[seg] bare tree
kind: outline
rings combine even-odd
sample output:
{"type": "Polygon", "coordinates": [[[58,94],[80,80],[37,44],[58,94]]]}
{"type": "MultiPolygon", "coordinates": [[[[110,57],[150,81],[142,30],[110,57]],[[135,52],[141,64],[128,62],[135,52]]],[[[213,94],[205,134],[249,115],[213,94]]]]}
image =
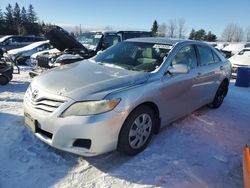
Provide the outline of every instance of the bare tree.
{"type": "Polygon", "coordinates": [[[242,28],[240,27],[236,27],[235,30],[234,38],[234,42],[239,42],[243,41],[244,36],[244,32],[242,28]]]}
{"type": "Polygon", "coordinates": [[[169,20],[168,31],[168,36],[172,38],[175,38],[176,37],[176,33],[177,27],[176,20],[169,20]]]}
{"type": "Polygon", "coordinates": [[[182,18],[178,20],[178,37],[180,38],[184,38],[186,31],[185,24],[185,20],[182,18]]]}
{"type": "Polygon", "coordinates": [[[161,37],[165,37],[166,35],[167,29],[167,25],[164,23],[163,23],[159,26],[158,31],[158,35],[161,37]]]}
{"type": "Polygon", "coordinates": [[[224,30],[222,34],[222,39],[228,42],[239,42],[243,40],[244,34],[243,29],[236,24],[228,24],[224,30]]]}
{"type": "Polygon", "coordinates": [[[249,25],[246,29],[245,33],[246,37],[246,41],[249,42],[250,42],[250,27],[249,25]]]}

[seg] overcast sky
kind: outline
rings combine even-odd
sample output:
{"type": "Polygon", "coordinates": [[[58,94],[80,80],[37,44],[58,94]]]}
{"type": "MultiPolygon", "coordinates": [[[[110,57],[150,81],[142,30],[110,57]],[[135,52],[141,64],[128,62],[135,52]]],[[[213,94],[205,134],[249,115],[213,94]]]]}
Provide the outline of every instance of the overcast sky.
{"type": "Polygon", "coordinates": [[[86,28],[100,28],[106,26],[110,26],[116,29],[129,29],[148,30],[152,27],[152,22],[156,19],[160,24],[164,22],[168,23],[169,19],[177,19],[184,18],[186,22],[187,34],[189,34],[192,28],[197,29],[203,28],[207,31],[211,30],[214,33],[220,37],[223,30],[228,23],[236,23],[244,29],[248,26],[250,26],[250,0],[209,0],[205,1],[201,0],[138,0],[106,0],[108,1],[100,0],[57,0],[40,0],[42,1],[34,0],[0,0],[1,2],[0,7],[3,11],[8,3],[14,5],[16,1],[21,6],[28,7],[29,4],[33,4],[40,20],[44,20],[46,22],[63,25],[80,25],[86,28]]]}

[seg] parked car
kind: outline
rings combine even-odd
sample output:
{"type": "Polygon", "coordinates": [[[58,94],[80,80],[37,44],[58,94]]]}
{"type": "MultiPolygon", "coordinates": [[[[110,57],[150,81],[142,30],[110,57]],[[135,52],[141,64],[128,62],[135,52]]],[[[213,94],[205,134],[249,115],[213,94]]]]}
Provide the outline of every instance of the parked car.
{"type": "Polygon", "coordinates": [[[128,155],[134,155],[144,150],[152,138],[153,133],[157,133],[160,128],[179,118],[188,114],[204,105],[209,104],[210,107],[217,108],[221,105],[227,93],[231,71],[230,62],[209,45],[202,42],[186,40],[177,40],[161,38],[141,38],[124,41],[107,49],[93,58],[56,68],[46,72],[33,80],[24,97],[24,117],[25,123],[34,133],[40,139],[51,146],[66,151],[86,156],[98,155],[116,149],[128,155]]]}
{"type": "Polygon", "coordinates": [[[4,48],[7,51],[13,49],[20,48],[28,45],[32,43],[45,40],[45,38],[43,37],[34,36],[16,35],[7,35],[9,36],[5,36],[1,38],[0,39],[0,48],[4,48]]]}
{"type": "Polygon", "coordinates": [[[232,67],[232,77],[235,78],[237,77],[237,71],[238,67],[240,67],[249,66],[250,68],[250,48],[245,48],[230,58],[229,59],[230,63],[231,61],[232,67]]]}
{"type": "Polygon", "coordinates": [[[17,64],[26,64],[26,62],[30,57],[33,54],[40,51],[51,49],[52,47],[48,39],[47,41],[43,41],[35,42],[31,44],[21,48],[13,49],[8,51],[8,55],[14,58],[18,56],[20,57],[17,60],[17,64]]]}
{"type": "Polygon", "coordinates": [[[236,54],[244,48],[249,47],[249,43],[245,42],[240,42],[238,43],[230,43],[222,49],[225,54],[228,54],[226,55],[230,57],[227,58],[229,58],[234,55],[236,54]]]}
{"type": "Polygon", "coordinates": [[[9,83],[12,79],[13,78],[13,74],[15,73],[18,74],[20,73],[18,65],[16,63],[16,59],[8,59],[6,56],[4,59],[3,54],[7,53],[6,52],[4,49],[0,48],[0,85],[5,85],[9,83]],[[14,72],[14,68],[16,67],[16,71],[14,72]]]}
{"type": "Polygon", "coordinates": [[[61,51],[63,53],[55,53],[57,54],[49,53],[43,53],[38,55],[36,60],[38,65],[34,67],[34,69],[30,72],[30,76],[34,77],[40,74],[45,70],[49,68],[53,68],[62,65],[73,63],[82,59],[87,59],[92,57],[96,55],[98,51],[103,51],[109,47],[129,38],[148,37],[152,36],[152,32],[140,31],[119,31],[91,32],[85,32],[76,38],[72,36],[65,30],[57,26],[53,26],[48,28],[45,35],[51,41],[52,45],[61,51]]]}

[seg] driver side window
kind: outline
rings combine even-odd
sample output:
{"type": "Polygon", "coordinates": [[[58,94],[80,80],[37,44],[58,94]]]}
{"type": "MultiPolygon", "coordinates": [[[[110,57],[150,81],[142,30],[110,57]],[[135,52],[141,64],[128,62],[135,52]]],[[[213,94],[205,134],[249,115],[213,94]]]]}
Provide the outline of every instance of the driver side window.
{"type": "Polygon", "coordinates": [[[177,53],[173,59],[171,63],[171,65],[182,64],[188,65],[189,69],[193,69],[197,67],[197,61],[195,49],[193,45],[189,45],[187,46],[186,46],[180,49],[177,53]]]}

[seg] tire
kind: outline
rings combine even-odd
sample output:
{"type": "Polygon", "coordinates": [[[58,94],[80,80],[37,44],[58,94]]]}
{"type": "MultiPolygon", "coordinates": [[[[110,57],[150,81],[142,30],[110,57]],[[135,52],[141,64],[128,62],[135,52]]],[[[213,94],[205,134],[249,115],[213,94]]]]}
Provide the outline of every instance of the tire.
{"type": "Polygon", "coordinates": [[[226,81],[223,81],[220,85],[217,91],[213,100],[208,106],[211,108],[219,108],[223,102],[224,99],[227,94],[228,90],[228,85],[226,81]]]}
{"type": "Polygon", "coordinates": [[[154,114],[154,111],[150,107],[145,105],[141,105],[131,112],[130,114],[125,121],[120,132],[119,137],[117,150],[125,154],[132,156],[137,154],[144,150],[146,148],[152,137],[156,123],[156,118],[154,114]]]}
{"type": "Polygon", "coordinates": [[[8,84],[10,80],[9,79],[8,77],[4,75],[0,75],[0,85],[4,85],[8,84]]]}

